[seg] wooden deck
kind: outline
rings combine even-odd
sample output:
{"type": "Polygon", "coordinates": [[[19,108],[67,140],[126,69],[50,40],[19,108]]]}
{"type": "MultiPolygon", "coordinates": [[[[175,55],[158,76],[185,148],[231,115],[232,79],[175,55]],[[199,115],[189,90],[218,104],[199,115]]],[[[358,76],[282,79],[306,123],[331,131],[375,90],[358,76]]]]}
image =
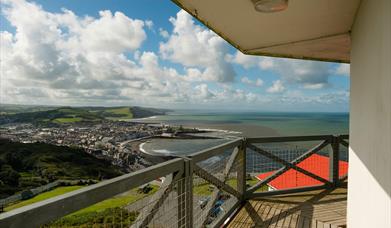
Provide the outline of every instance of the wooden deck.
{"type": "Polygon", "coordinates": [[[329,228],[346,227],[347,187],[342,187],[332,190],[323,190],[311,191],[293,194],[259,198],[249,200],[240,210],[228,225],[228,227],[251,227],[296,228],[320,228],[329,228]]]}

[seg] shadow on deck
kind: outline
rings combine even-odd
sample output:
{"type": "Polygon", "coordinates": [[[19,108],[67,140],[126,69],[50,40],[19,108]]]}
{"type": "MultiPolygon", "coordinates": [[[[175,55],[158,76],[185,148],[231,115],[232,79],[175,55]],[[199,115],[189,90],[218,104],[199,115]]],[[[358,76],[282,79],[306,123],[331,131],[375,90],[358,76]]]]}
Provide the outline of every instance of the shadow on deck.
{"type": "Polygon", "coordinates": [[[333,189],[326,189],[285,195],[257,198],[247,201],[243,207],[236,214],[227,227],[253,227],[296,228],[319,227],[329,228],[346,227],[347,187],[345,186],[333,189]]]}

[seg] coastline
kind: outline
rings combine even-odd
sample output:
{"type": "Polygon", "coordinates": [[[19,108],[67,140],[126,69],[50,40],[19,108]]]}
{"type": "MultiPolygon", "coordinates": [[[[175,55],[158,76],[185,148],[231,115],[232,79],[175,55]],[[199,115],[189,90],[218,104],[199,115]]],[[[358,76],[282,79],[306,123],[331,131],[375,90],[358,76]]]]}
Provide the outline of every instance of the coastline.
{"type": "MultiPolygon", "coordinates": [[[[200,130],[206,130],[219,135],[222,139],[233,140],[234,138],[245,137],[253,137],[276,136],[280,135],[274,129],[268,128],[263,126],[239,124],[199,124],[195,125],[191,124],[185,124],[181,126],[192,128],[196,128],[200,130]]],[[[182,140],[182,142],[177,142],[178,143],[187,143],[191,144],[191,141],[185,141],[188,140],[192,140],[194,139],[189,139],[155,138],[151,138],[147,140],[140,140],[137,144],[138,148],[137,149],[138,153],[142,154],[147,160],[153,162],[153,163],[165,161],[169,159],[181,155],[175,155],[175,152],[163,147],[162,149],[149,151],[143,146],[150,140],[182,140]]],[[[178,126],[175,124],[171,124],[169,125],[178,126]]],[[[200,137],[199,140],[205,140],[200,137]]],[[[182,151],[179,148],[178,151],[182,151]]]]}

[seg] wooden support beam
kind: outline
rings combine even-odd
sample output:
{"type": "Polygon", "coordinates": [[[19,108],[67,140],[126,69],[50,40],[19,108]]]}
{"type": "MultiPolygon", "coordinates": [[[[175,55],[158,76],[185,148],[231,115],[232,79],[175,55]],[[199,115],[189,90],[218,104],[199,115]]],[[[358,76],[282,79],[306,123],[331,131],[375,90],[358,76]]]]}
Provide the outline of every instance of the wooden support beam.
{"type": "Polygon", "coordinates": [[[241,196],[240,193],[227,184],[223,182],[211,174],[208,173],[208,172],[197,165],[194,165],[194,171],[196,174],[210,183],[214,185],[221,190],[223,190],[233,195],[237,198],[240,199],[241,196]]]}
{"type": "Polygon", "coordinates": [[[247,141],[248,140],[244,139],[241,146],[239,148],[239,152],[237,160],[238,161],[237,176],[237,189],[239,193],[240,193],[242,197],[241,197],[240,201],[244,201],[245,200],[246,186],[246,155],[247,141]]]}
{"type": "Polygon", "coordinates": [[[349,143],[346,141],[342,139],[340,139],[339,143],[348,148],[349,148],[349,143]]]}
{"type": "Polygon", "coordinates": [[[349,135],[347,134],[345,135],[339,135],[338,138],[341,139],[349,140],[349,135]]]}
{"type": "Polygon", "coordinates": [[[283,164],[289,171],[289,169],[293,169],[306,175],[310,177],[326,184],[330,184],[331,183],[327,180],[302,168],[296,165],[286,161],[273,154],[258,147],[251,144],[249,144],[248,147],[249,148],[254,151],[279,163],[283,164]]]}
{"type": "MultiPolygon", "coordinates": [[[[220,189],[216,188],[213,192],[211,197],[205,208],[205,210],[208,212],[203,214],[204,216],[205,217],[200,220],[204,222],[203,223],[202,226],[206,226],[206,223],[208,218],[211,214],[212,213],[214,208],[213,207],[217,201],[219,196],[222,192],[220,189]]],[[[239,149],[240,148],[236,147],[230,157],[225,167],[225,169],[223,175],[223,181],[225,184],[227,180],[235,162],[237,157],[239,153],[239,149]]]]}
{"type": "Polygon", "coordinates": [[[203,216],[203,218],[201,218],[202,224],[201,228],[202,227],[206,227],[206,224],[208,220],[208,218],[211,214],[214,208],[214,206],[218,199],[218,197],[221,193],[223,191],[219,190],[221,189],[215,188],[212,194],[210,199],[205,207],[206,213],[201,213],[201,216],[203,216]]]}
{"type": "Polygon", "coordinates": [[[252,138],[248,138],[247,141],[249,143],[269,143],[284,142],[288,142],[307,141],[313,141],[328,140],[332,137],[334,136],[330,135],[312,135],[310,136],[290,136],[284,137],[286,136],[280,137],[272,137],[252,138]]]}
{"type": "Polygon", "coordinates": [[[192,186],[193,180],[193,163],[189,160],[184,160],[184,172],[182,177],[176,182],[177,184],[176,188],[177,192],[177,201],[178,205],[177,210],[178,219],[177,223],[179,227],[191,228],[193,225],[193,184],[192,186]]]}
{"type": "Polygon", "coordinates": [[[228,178],[231,171],[238,155],[239,153],[239,148],[237,147],[235,147],[228,161],[227,162],[223,175],[223,179],[224,181],[228,178]]]}
{"type": "MultiPolygon", "coordinates": [[[[172,192],[174,183],[173,178],[174,180],[173,175],[171,175],[166,177],[165,182],[161,187],[162,190],[158,200],[155,202],[149,202],[154,204],[150,209],[146,211],[142,211],[139,215],[135,223],[138,227],[147,227],[149,223],[150,223],[157,212],[169,195],[172,192]],[[140,220],[138,221],[137,221],[139,218],[140,220]]],[[[154,193],[157,194],[159,193],[154,193]]]]}
{"type": "Polygon", "coordinates": [[[334,137],[331,143],[331,146],[332,150],[330,150],[329,155],[329,180],[332,182],[333,186],[337,186],[339,181],[339,142],[340,144],[338,137],[334,137]]]}
{"type": "MultiPolygon", "coordinates": [[[[268,183],[276,178],[291,168],[286,166],[278,170],[272,175],[268,177],[264,180],[259,182],[253,186],[248,189],[246,195],[254,192],[262,186],[268,183]]],[[[293,161],[291,163],[292,165],[296,165],[310,156],[315,153],[319,151],[325,147],[329,144],[329,139],[327,139],[313,148],[309,150],[305,153],[297,158],[293,161]]]]}
{"type": "Polygon", "coordinates": [[[271,196],[275,196],[287,194],[303,192],[316,190],[325,189],[328,187],[325,185],[319,185],[317,186],[303,187],[280,190],[278,190],[263,192],[259,192],[253,193],[249,196],[253,199],[254,198],[271,196]]]}

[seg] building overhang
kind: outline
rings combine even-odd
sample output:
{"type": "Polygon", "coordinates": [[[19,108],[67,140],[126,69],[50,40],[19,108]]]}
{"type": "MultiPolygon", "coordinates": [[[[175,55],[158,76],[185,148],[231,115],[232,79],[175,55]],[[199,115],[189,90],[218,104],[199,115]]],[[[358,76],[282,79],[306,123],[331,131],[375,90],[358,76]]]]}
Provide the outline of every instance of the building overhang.
{"type": "Polygon", "coordinates": [[[283,11],[272,13],[263,13],[255,10],[252,0],[171,0],[192,15],[244,54],[280,57],[350,63],[350,32],[361,0],[289,0],[288,8],[283,11]]]}

